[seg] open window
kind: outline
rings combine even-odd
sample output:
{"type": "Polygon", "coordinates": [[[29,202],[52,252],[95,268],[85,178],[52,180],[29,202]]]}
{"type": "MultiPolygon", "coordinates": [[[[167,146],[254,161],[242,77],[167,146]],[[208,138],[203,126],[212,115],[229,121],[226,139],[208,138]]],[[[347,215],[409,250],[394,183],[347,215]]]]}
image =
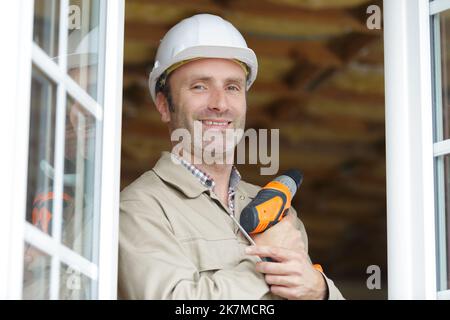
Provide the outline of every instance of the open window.
{"type": "Polygon", "coordinates": [[[406,1],[384,1],[385,30],[386,114],[387,166],[389,298],[416,299],[417,298],[434,299],[439,298],[449,298],[448,211],[448,155],[450,151],[450,143],[448,131],[449,86],[450,62],[449,58],[450,48],[448,39],[450,28],[450,1],[446,0],[427,1],[423,0],[406,1]]]}
{"type": "Polygon", "coordinates": [[[10,95],[19,110],[1,122],[10,122],[10,136],[15,138],[10,150],[17,151],[2,160],[2,167],[11,168],[11,172],[3,182],[5,190],[14,185],[14,189],[7,192],[11,199],[6,205],[6,211],[16,213],[6,216],[0,230],[4,237],[0,251],[3,257],[1,264],[2,274],[9,275],[0,297],[32,299],[114,299],[116,295],[118,216],[118,205],[119,189],[122,65],[124,14],[124,2],[100,0],[40,0],[36,1],[14,1],[7,5],[7,14],[16,15],[17,23],[7,19],[0,24],[12,34],[7,38],[9,54],[17,60],[9,68],[13,76],[10,95]],[[14,162],[27,153],[27,158],[14,162]]]}

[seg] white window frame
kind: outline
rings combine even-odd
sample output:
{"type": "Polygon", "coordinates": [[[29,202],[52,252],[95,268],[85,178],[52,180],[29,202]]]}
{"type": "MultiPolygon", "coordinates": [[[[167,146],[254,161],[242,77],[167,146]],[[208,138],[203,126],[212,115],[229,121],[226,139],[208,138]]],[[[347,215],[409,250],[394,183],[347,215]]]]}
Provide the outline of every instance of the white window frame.
{"type": "Polygon", "coordinates": [[[449,9],[449,0],[437,0],[430,2],[426,0],[384,0],[385,95],[386,111],[386,141],[388,252],[388,299],[444,299],[450,296],[448,291],[437,291],[437,262],[435,197],[434,164],[435,156],[450,152],[450,145],[446,142],[433,143],[433,106],[432,67],[430,21],[433,14],[449,9]]]}
{"type": "Polygon", "coordinates": [[[436,299],[435,223],[434,218],[433,137],[431,71],[429,13],[429,0],[384,0],[385,89],[386,117],[387,222],[388,248],[388,299],[436,299]]]}
{"type": "MultiPolygon", "coordinates": [[[[19,0],[6,3],[0,15],[0,33],[5,41],[4,46],[7,50],[3,52],[0,61],[5,76],[0,76],[1,85],[6,91],[1,94],[3,106],[12,106],[3,111],[0,122],[1,130],[0,145],[5,156],[0,158],[0,171],[3,178],[0,183],[3,206],[0,215],[1,221],[5,222],[0,225],[0,276],[0,299],[20,299],[22,295],[23,253],[25,239],[52,257],[52,264],[57,265],[62,262],[72,266],[98,282],[98,299],[116,299],[117,285],[118,219],[119,212],[120,174],[121,118],[124,21],[124,0],[103,0],[106,10],[100,17],[105,23],[105,37],[104,94],[103,105],[108,107],[106,112],[65,73],[65,61],[58,66],[32,41],[33,15],[33,0],[19,0]],[[87,108],[98,119],[103,121],[101,136],[103,140],[101,145],[102,157],[96,169],[101,169],[100,181],[98,185],[100,213],[98,266],[58,242],[61,232],[62,202],[55,200],[53,225],[54,237],[46,235],[25,221],[27,181],[29,121],[30,107],[31,61],[41,68],[57,85],[58,96],[56,138],[57,154],[64,151],[64,131],[66,90],[87,108]]],[[[63,58],[66,54],[67,32],[65,32],[68,18],[68,0],[61,0],[60,29],[59,40],[61,44],[58,55],[63,58]]],[[[55,186],[55,199],[62,199],[62,182],[62,156],[55,165],[55,186]]],[[[50,298],[58,298],[59,284],[59,274],[57,270],[51,274],[50,298]]]]}
{"type": "Polygon", "coordinates": [[[105,81],[104,86],[105,94],[103,104],[112,112],[105,112],[103,118],[103,137],[101,193],[101,219],[100,230],[99,281],[99,299],[117,299],[118,238],[119,234],[119,215],[120,183],[122,108],[122,92],[124,33],[125,5],[124,0],[108,0],[106,28],[105,73],[105,81]]]}
{"type": "Polygon", "coordinates": [[[0,299],[20,299],[23,289],[16,284],[22,283],[24,226],[26,205],[28,153],[28,142],[30,103],[31,55],[33,14],[33,2],[28,0],[5,1],[0,12],[0,35],[4,42],[0,60],[0,66],[3,74],[0,78],[0,82],[2,105],[0,121],[0,147],[3,151],[0,160],[0,196],[3,208],[0,212],[0,257],[0,299]]]}

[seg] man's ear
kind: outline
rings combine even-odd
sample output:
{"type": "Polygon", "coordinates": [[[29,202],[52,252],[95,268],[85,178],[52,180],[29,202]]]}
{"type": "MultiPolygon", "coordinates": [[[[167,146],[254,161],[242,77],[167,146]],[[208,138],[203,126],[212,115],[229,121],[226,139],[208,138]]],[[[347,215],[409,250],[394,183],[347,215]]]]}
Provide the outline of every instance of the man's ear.
{"type": "Polygon", "coordinates": [[[158,92],[156,96],[156,102],[155,100],[156,107],[158,111],[161,115],[161,120],[165,123],[171,122],[170,121],[170,114],[168,102],[166,98],[163,93],[159,92],[158,92]]]}

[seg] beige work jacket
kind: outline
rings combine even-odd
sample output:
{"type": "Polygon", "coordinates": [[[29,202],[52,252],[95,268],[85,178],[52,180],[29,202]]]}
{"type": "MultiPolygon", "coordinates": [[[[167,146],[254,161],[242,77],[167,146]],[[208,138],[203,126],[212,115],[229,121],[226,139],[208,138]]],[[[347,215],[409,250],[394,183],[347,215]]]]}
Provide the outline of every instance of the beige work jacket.
{"type": "MultiPolygon", "coordinates": [[[[181,165],[173,162],[169,152],[164,152],[154,168],[144,174],[122,191],[120,206],[119,271],[119,298],[126,299],[281,299],[271,293],[263,275],[255,270],[255,262],[259,261],[258,257],[245,255],[244,248],[249,245],[248,240],[241,234],[229,215],[229,208],[222,204],[213,192],[201,184],[197,178],[181,165]]],[[[241,211],[261,188],[241,180],[237,186],[235,198],[235,213],[238,221],[241,211]]],[[[342,299],[342,296],[331,280],[324,276],[329,290],[329,299],[342,299]]],[[[307,235],[302,222],[297,218],[297,227],[301,231],[307,249],[307,235]]],[[[291,213],[297,214],[292,207],[291,213]]]]}

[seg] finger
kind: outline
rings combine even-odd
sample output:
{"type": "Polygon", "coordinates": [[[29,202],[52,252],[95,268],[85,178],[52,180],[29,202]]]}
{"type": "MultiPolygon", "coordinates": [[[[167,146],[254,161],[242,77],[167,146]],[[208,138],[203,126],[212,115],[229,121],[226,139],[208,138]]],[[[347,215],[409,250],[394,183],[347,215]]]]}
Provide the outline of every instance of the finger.
{"type": "Polygon", "coordinates": [[[266,274],[265,276],[265,280],[267,284],[272,285],[276,285],[288,287],[292,287],[297,285],[295,277],[290,275],[283,275],[283,276],[272,274],[266,274]]]}
{"type": "Polygon", "coordinates": [[[294,251],[287,249],[279,247],[265,246],[250,246],[245,248],[246,254],[251,255],[255,255],[261,257],[269,257],[273,259],[281,262],[300,258],[300,255],[294,251]]]}
{"type": "Polygon", "coordinates": [[[295,265],[290,263],[282,262],[257,262],[255,267],[256,271],[260,272],[261,273],[275,275],[300,275],[300,273],[299,268],[296,267],[296,263],[295,265]]]}
{"type": "Polygon", "coordinates": [[[293,288],[291,288],[283,286],[276,285],[272,285],[271,287],[270,285],[270,291],[274,294],[287,299],[295,299],[295,292],[293,288]]]}

